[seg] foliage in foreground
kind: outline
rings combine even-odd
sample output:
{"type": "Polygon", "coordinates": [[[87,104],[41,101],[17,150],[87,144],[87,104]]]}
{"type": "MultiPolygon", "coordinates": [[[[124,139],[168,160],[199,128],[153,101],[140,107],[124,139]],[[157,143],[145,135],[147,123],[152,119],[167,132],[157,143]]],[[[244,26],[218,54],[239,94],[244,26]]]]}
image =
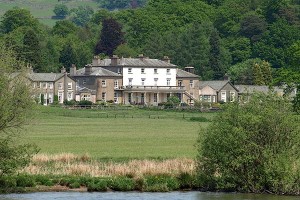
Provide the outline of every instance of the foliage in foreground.
{"type": "Polygon", "coordinates": [[[24,65],[15,58],[11,49],[7,49],[4,44],[0,43],[0,177],[6,174],[12,174],[19,168],[26,166],[29,162],[32,154],[37,152],[37,147],[27,144],[18,144],[19,132],[22,127],[27,123],[30,116],[30,111],[33,106],[32,94],[26,81],[23,75],[24,71],[24,65]],[[15,73],[14,68],[19,69],[18,73],[15,73]]]}
{"type": "Polygon", "coordinates": [[[299,117],[292,112],[292,105],[285,99],[272,94],[255,94],[248,103],[243,105],[236,103],[225,105],[224,112],[220,112],[209,127],[202,133],[198,143],[199,152],[197,172],[202,186],[208,190],[238,191],[249,192],[264,192],[266,191],[279,194],[295,194],[299,193],[300,185],[300,167],[299,162],[300,150],[300,126],[299,117]]]}
{"type": "Polygon", "coordinates": [[[101,192],[110,191],[131,191],[135,190],[149,192],[165,192],[177,190],[182,189],[192,189],[198,187],[198,182],[195,177],[188,174],[182,174],[178,176],[173,176],[161,174],[162,175],[151,175],[143,176],[138,178],[134,178],[129,176],[105,177],[74,176],[34,175],[20,174],[16,176],[6,176],[0,177],[0,193],[20,192],[33,191],[38,190],[37,186],[50,186],[58,185],[73,189],[77,188],[84,187],[90,192],[97,191],[101,192]]]}

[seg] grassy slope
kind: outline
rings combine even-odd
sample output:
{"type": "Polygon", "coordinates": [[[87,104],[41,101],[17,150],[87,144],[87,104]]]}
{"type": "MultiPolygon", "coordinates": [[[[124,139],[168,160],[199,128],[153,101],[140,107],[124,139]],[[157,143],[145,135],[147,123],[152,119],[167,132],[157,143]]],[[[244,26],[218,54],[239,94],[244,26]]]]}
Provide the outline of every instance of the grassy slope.
{"type": "MultiPolygon", "coordinates": [[[[1,16],[8,10],[13,8],[14,7],[18,7],[27,9],[31,12],[33,16],[37,18],[43,23],[49,26],[53,26],[54,25],[56,20],[51,19],[51,15],[52,17],[54,15],[53,10],[56,4],[60,3],[56,0],[1,0],[0,3],[0,16],[1,16]]],[[[64,4],[68,6],[69,9],[75,8],[82,5],[87,6],[89,6],[95,9],[99,9],[97,3],[92,1],[93,0],[74,0],[72,1],[65,1],[64,4]]]]}
{"type": "MultiPolygon", "coordinates": [[[[188,119],[193,116],[204,116],[210,119],[214,114],[173,112],[159,111],[131,110],[69,110],[58,108],[48,108],[42,107],[37,113],[37,118],[32,125],[27,128],[27,132],[25,136],[26,140],[37,144],[41,149],[41,153],[55,153],[68,152],[78,154],[89,153],[92,157],[101,159],[110,158],[117,160],[119,159],[136,158],[168,158],[183,157],[194,158],[196,155],[195,145],[200,126],[198,122],[193,122],[188,119]],[[183,113],[185,118],[183,120],[183,113]]],[[[205,126],[208,123],[200,123],[205,126]]]]}

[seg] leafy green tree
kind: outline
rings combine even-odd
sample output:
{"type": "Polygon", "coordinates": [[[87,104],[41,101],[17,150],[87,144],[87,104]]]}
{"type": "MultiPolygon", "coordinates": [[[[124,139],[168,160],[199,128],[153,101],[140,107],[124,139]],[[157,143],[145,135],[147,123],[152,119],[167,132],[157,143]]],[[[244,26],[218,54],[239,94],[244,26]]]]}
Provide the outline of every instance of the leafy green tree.
{"type": "Polygon", "coordinates": [[[232,59],[232,64],[234,65],[241,62],[245,61],[250,58],[252,51],[251,53],[251,48],[250,39],[243,37],[235,37],[233,38],[228,38],[224,39],[224,45],[229,51],[231,55],[232,59]]]}
{"type": "Polygon", "coordinates": [[[264,32],[265,32],[267,28],[267,24],[263,17],[259,16],[256,14],[249,14],[242,19],[240,24],[241,28],[240,29],[241,35],[242,35],[250,39],[251,39],[252,42],[255,42],[259,40],[264,32]]]}
{"type": "Polygon", "coordinates": [[[38,36],[37,35],[34,30],[30,29],[28,29],[25,34],[23,40],[23,49],[22,53],[26,62],[31,64],[36,71],[40,71],[39,68],[41,68],[42,59],[41,52],[41,48],[38,36]]]}
{"type": "Polygon", "coordinates": [[[67,41],[67,42],[63,48],[60,54],[59,61],[66,69],[68,71],[70,68],[72,64],[77,64],[78,60],[77,54],[75,50],[71,41],[67,41]]]}
{"type": "Polygon", "coordinates": [[[296,90],[297,94],[296,92],[295,98],[294,96],[292,103],[293,101],[293,108],[296,113],[300,114],[300,84],[298,83],[296,90]]]}
{"type": "Polygon", "coordinates": [[[59,35],[60,36],[65,37],[70,34],[74,34],[78,31],[78,27],[76,27],[76,25],[72,22],[68,20],[64,20],[60,21],[57,21],[52,29],[52,33],[55,35],[59,35]]]}
{"type": "Polygon", "coordinates": [[[32,116],[31,110],[33,109],[34,103],[32,97],[32,93],[26,81],[27,80],[24,76],[24,65],[19,61],[16,58],[13,51],[1,43],[0,46],[0,64],[1,68],[0,79],[0,177],[9,174],[11,174],[24,167],[28,164],[33,154],[37,152],[37,148],[32,145],[21,143],[19,139],[19,134],[23,126],[28,123],[32,116]],[[14,73],[17,67],[19,72],[20,73],[14,73]]]}
{"type": "Polygon", "coordinates": [[[253,95],[247,103],[243,104],[238,103],[238,102],[224,105],[223,112],[220,112],[208,127],[199,134],[198,147],[199,151],[197,171],[202,188],[210,190],[235,191],[260,193],[266,191],[278,194],[296,194],[299,189],[299,178],[300,166],[296,164],[299,160],[300,156],[299,150],[300,146],[300,126],[299,117],[295,116],[292,110],[292,106],[289,100],[272,93],[267,94],[259,93],[253,95]]]}
{"type": "Polygon", "coordinates": [[[4,13],[0,28],[2,33],[8,33],[18,28],[19,27],[25,26],[30,27],[35,30],[38,30],[38,20],[34,18],[28,10],[18,8],[14,8],[14,9],[8,11],[4,13]]]}
{"type": "Polygon", "coordinates": [[[287,60],[289,60],[288,50],[292,44],[294,44],[300,37],[300,30],[298,27],[290,25],[284,20],[278,20],[270,25],[269,30],[264,33],[260,41],[255,43],[252,50],[253,52],[253,56],[266,60],[271,63],[272,67],[278,68],[288,66],[287,60]]]}
{"type": "Polygon", "coordinates": [[[138,54],[134,49],[130,47],[126,44],[122,44],[118,46],[114,52],[114,54],[119,56],[120,57],[136,57],[138,54]]]}
{"type": "MultiPolygon", "coordinates": [[[[209,41],[210,45],[209,59],[209,63],[210,67],[213,72],[213,79],[218,80],[223,79],[229,65],[229,59],[231,58],[226,57],[225,49],[223,47],[221,43],[221,39],[216,29],[213,29],[211,33],[209,41]]],[[[229,54],[228,52],[227,56],[229,54]]]]}
{"type": "Polygon", "coordinates": [[[227,74],[230,78],[231,81],[235,84],[253,85],[254,83],[253,71],[253,67],[255,63],[260,63],[263,61],[260,59],[255,58],[257,59],[249,59],[244,61],[240,63],[234,64],[236,65],[231,66],[227,72],[227,74]]]}
{"type": "Polygon", "coordinates": [[[257,63],[256,62],[253,66],[253,79],[254,85],[265,85],[265,83],[262,71],[260,65],[257,63]]]}
{"type": "Polygon", "coordinates": [[[269,23],[275,22],[279,17],[279,11],[283,8],[287,6],[286,1],[284,0],[265,0],[264,2],[263,0],[262,10],[265,17],[269,23]]]}
{"type": "Polygon", "coordinates": [[[91,7],[87,6],[80,6],[77,8],[70,10],[71,16],[70,18],[72,22],[79,26],[83,26],[87,24],[90,20],[92,15],[93,15],[94,11],[91,7]]]}
{"type": "Polygon", "coordinates": [[[111,18],[107,19],[104,19],[103,23],[103,27],[101,31],[101,34],[100,39],[95,48],[95,54],[98,54],[103,53],[107,55],[112,56],[114,51],[120,44],[124,43],[124,39],[123,37],[124,33],[122,31],[122,26],[115,20],[111,18]]]}
{"type": "Polygon", "coordinates": [[[53,11],[57,17],[61,17],[64,18],[69,14],[69,10],[67,6],[64,4],[56,4],[53,11]]]}
{"type": "Polygon", "coordinates": [[[99,10],[95,13],[93,14],[91,20],[89,20],[93,23],[98,25],[101,24],[104,19],[111,18],[112,16],[112,14],[107,10],[105,9],[101,9],[99,10]]]}

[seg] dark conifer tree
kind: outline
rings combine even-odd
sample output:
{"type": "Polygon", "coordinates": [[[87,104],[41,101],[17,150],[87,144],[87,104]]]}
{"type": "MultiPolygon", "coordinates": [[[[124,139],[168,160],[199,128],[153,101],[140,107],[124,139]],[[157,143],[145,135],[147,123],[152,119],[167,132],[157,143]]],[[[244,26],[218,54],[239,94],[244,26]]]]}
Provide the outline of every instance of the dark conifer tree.
{"type": "Polygon", "coordinates": [[[225,73],[225,70],[223,66],[222,65],[221,58],[220,37],[216,29],[213,29],[210,37],[209,44],[210,42],[210,47],[209,60],[210,66],[214,73],[213,74],[213,79],[218,80],[223,78],[225,73]]]}
{"type": "Polygon", "coordinates": [[[67,72],[70,68],[72,64],[77,64],[77,56],[75,51],[71,43],[70,42],[66,44],[61,52],[59,60],[59,62],[66,68],[67,72]]]}
{"type": "Polygon", "coordinates": [[[21,53],[25,61],[31,64],[36,71],[40,71],[39,69],[43,66],[40,66],[42,62],[42,58],[40,49],[40,43],[37,35],[34,30],[30,29],[28,29],[24,35],[23,42],[23,52],[21,53]]]}
{"type": "Polygon", "coordinates": [[[95,54],[99,54],[102,53],[109,56],[112,56],[115,50],[120,44],[124,43],[124,34],[122,31],[122,26],[115,20],[111,18],[107,18],[109,19],[104,19],[102,23],[103,25],[102,32],[101,30],[101,35],[100,39],[95,48],[95,54]]]}

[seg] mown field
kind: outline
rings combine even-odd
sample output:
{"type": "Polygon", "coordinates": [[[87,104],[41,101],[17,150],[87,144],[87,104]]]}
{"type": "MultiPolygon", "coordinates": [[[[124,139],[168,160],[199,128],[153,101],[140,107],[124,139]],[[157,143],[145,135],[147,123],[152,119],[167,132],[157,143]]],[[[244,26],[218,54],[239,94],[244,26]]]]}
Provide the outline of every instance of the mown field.
{"type": "Polygon", "coordinates": [[[63,153],[73,153],[78,155],[89,154],[92,158],[104,160],[107,159],[117,160],[138,159],[183,158],[195,158],[196,154],[196,148],[195,146],[200,127],[205,127],[210,122],[198,122],[201,121],[209,120],[216,114],[212,113],[163,111],[145,110],[132,108],[114,109],[101,109],[97,110],[91,109],[74,110],[51,107],[38,107],[34,119],[30,125],[26,127],[26,132],[23,137],[27,141],[37,144],[41,149],[40,153],[54,154],[63,153]]]}
{"type": "MultiPolygon", "coordinates": [[[[53,10],[56,4],[60,3],[56,0],[0,0],[0,17],[8,10],[9,10],[15,7],[23,8],[29,10],[33,16],[37,18],[43,23],[49,26],[53,26],[55,24],[56,20],[50,18],[54,15],[53,10]]],[[[66,1],[62,3],[68,6],[69,9],[75,8],[79,6],[89,6],[96,10],[99,9],[99,5],[95,2],[91,0],[74,0],[70,1],[66,1]]]]}

